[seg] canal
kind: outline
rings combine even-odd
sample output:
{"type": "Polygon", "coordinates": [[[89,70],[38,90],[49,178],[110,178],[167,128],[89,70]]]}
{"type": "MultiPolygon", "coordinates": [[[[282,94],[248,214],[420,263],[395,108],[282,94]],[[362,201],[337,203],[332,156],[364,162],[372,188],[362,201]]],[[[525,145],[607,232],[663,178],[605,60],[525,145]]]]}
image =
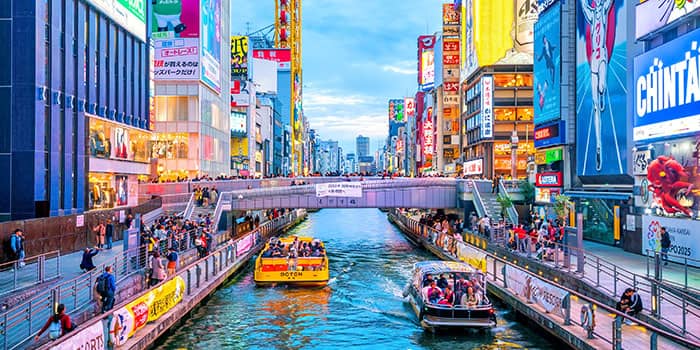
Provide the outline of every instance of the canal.
{"type": "Polygon", "coordinates": [[[467,332],[452,334],[433,334],[424,332],[414,319],[410,306],[402,299],[402,291],[410,276],[413,263],[436,258],[429,253],[412,245],[387,219],[385,214],[376,209],[326,209],[310,214],[307,220],[292,230],[290,234],[315,236],[325,242],[330,260],[331,282],[323,289],[256,288],[253,280],[252,261],[246,269],[215,293],[184,322],[155,346],[160,349],[326,349],[342,347],[356,349],[547,349],[563,346],[551,342],[539,332],[520,324],[510,312],[503,309],[498,310],[498,327],[486,332],[467,332]]]}

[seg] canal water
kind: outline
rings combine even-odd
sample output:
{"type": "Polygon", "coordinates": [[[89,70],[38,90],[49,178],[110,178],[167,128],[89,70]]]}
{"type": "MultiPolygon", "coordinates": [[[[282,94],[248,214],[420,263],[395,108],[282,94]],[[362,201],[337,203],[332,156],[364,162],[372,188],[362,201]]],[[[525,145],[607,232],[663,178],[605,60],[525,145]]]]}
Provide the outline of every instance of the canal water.
{"type": "Polygon", "coordinates": [[[398,229],[388,222],[386,214],[376,209],[325,209],[309,215],[308,220],[291,230],[290,234],[315,236],[325,242],[330,260],[331,283],[323,289],[256,288],[253,280],[252,261],[245,270],[219,290],[186,321],[155,347],[161,349],[416,349],[548,349],[562,345],[549,342],[542,334],[519,323],[509,311],[498,309],[498,326],[490,331],[468,331],[451,334],[433,334],[424,332],[417,322],[408,303],[402,297],[402,291],[410,277],[412,265],[419,261],[435,259],[431,254],[411,244],[398,229]]]}

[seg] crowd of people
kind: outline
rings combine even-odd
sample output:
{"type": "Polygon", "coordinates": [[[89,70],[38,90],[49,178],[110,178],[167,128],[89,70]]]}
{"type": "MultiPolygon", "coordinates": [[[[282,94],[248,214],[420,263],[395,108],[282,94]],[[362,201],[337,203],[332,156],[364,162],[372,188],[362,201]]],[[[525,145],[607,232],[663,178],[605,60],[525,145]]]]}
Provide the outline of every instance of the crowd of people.
{"type": "MultiPolygon", "coordinates": [[[[319,240],[315,239],[310,242],[304,242],[299,240],[298,237],[294,237],[294,241],[288,244],[285,244],[276,237],[271,237],[268,246],[262,253],[262,258],[286,258],[289,271],[297,271],[297,258],[314,257],[325,257],[326,254],[325,249],[319,240]]],[[[315,267],[309,266],[310,270],[315,267]]]]}
{"type": "Polygon", "coordinates": [[[219,192],[215,186],[210,187],[204,186],[194,186],[193,190],[195,203],[199,207],[215,207],[219,196],[219,192]]]}
{"type": "Polygon", "coordinates": [[[483,287],[483,283],[480,279],[480,275],[475,274],[470,277],[467,273],[455,273],[453,274],[442,274],[435,280],[431,274],[425,274],[422,283],[422,291],[423,297],[428,303],[450,307],[460,306],[468,308],[488,304],[490,303],[485,295],[485,291],[483,287]]]}

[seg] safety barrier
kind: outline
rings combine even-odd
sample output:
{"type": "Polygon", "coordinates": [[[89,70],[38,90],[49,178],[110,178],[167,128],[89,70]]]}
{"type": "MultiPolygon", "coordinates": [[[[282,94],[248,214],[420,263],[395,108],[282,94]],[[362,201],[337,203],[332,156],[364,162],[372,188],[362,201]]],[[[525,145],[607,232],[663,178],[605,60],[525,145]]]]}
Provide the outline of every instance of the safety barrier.
{"type": "Polygon", "coordinates": [[[691,294],[700,295],[700,290],[689,285],[689,271],[700,271],[700,260],[693,259],[686,256],[677,255],[669,253],[665,255],[672,260],[673,260],[675,264],[680,264],[683,269],[683,282],[672,281],[668,279],[663,278],[666,267],[662,263],[664,254],[658,251],[647,249],[645,252],[647,257],[646,262],[646,277],[655,279],[680,288],[691,294]]]}
{"type": "MultiPolygon", "coordinates": [[[[510,288],[509,293],[517,293],[508,286],[508,278],[506,274],[506,266],[518,270],[520,274],[526,274],[532,280],[536,279],[562,290],[570,294],[560,303],[563,311],[560,315],[549,313],[550,319],[556,319],[559,326],[566,327],[577,326],[586,330],[589,339],[601,339],[615,350],[638,348],[642,345],[647,349],[700,348],[700,342],[694,339],[689,339],[663,330],[635,318],[627,316],[612,308],[600,302],[555,283],[547,280],[504,259],[483,250],[478,253],[483,255],[484,263],[487,267],[487,274],[491,280],[504,288],[510,288]],[[607,315],[613,315],[607,328],[596,327],[596,314],[598,314],[598,322],[600,326],[607,315]],[[578,320],[570,316],[574,305],[580,306],[581,316],[578,320]],[[637,323],[640,327],[622,327],[624,318],[630,319],[637,323]],[[644,344],[639,343],[643,340],[644,344]]],[[[465,257],[458,257],[456,253],[461,246],[469,246],[464,242],[458,241],[447,235],[442,235],[435,230],[419,223],[397,211],[391,211],[389,215],[412,233],[433,245],[441,249],[441,253],[454,259],[466,260],[465,257]],[[442,244],[435,241],[440,239],[444,240],[442,244]]],[[[528,293],[520,292],[520,294],[528,295],[527,299],[531,299],[528,293]]]]}
{"type": "Polygon", "coordinates": [[[0,264],[0,295],[4,295],[38,284],[60,277],[60,251],[57,250],[26,258],[22,263],[18,260],[7,262],[0,264]]]}

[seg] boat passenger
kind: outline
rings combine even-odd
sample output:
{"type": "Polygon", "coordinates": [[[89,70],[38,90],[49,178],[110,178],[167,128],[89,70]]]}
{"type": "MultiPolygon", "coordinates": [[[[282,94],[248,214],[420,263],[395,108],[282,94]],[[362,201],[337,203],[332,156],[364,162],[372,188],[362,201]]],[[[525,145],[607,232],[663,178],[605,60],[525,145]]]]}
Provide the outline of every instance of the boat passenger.
{"type": "Polygon", "coordinates": [[[422,283],[423,287],[429,287],[434,280],[430,274],[427,274],[425,277],[425,278],[422,283]]]}
{"type": "Polygon", "coordinates": [[[460,303],[461,305],[469,307],[473,307],[477,305],[478,301],[475,293],[473,288],[468,286],[467,293],[462,296],[460,303]]]}
{"type": "Polygon", "coordinates": [[[433,281],[428,288],[427,292],[428,300],[429,302],[434,304],[438,302],[443,296],[443,294],[441,290],[437,286],[435,282],[433,281]]]}
{"type": "Polygon", "coordinates": [[[449,283],[447,279],[445,274],[442,274],[438,280],[437,283],[437,285],[440,289],[445,290],[446,287],[449,286],[449,283]]]}
{"type": "Polygon", "coordinates": [[[437,303],[441,305],[446,305],[453,306],[455,301],[455,295],[452,290],[448,285],[447,287],[445,287],[444,297],[437,303]]]}

